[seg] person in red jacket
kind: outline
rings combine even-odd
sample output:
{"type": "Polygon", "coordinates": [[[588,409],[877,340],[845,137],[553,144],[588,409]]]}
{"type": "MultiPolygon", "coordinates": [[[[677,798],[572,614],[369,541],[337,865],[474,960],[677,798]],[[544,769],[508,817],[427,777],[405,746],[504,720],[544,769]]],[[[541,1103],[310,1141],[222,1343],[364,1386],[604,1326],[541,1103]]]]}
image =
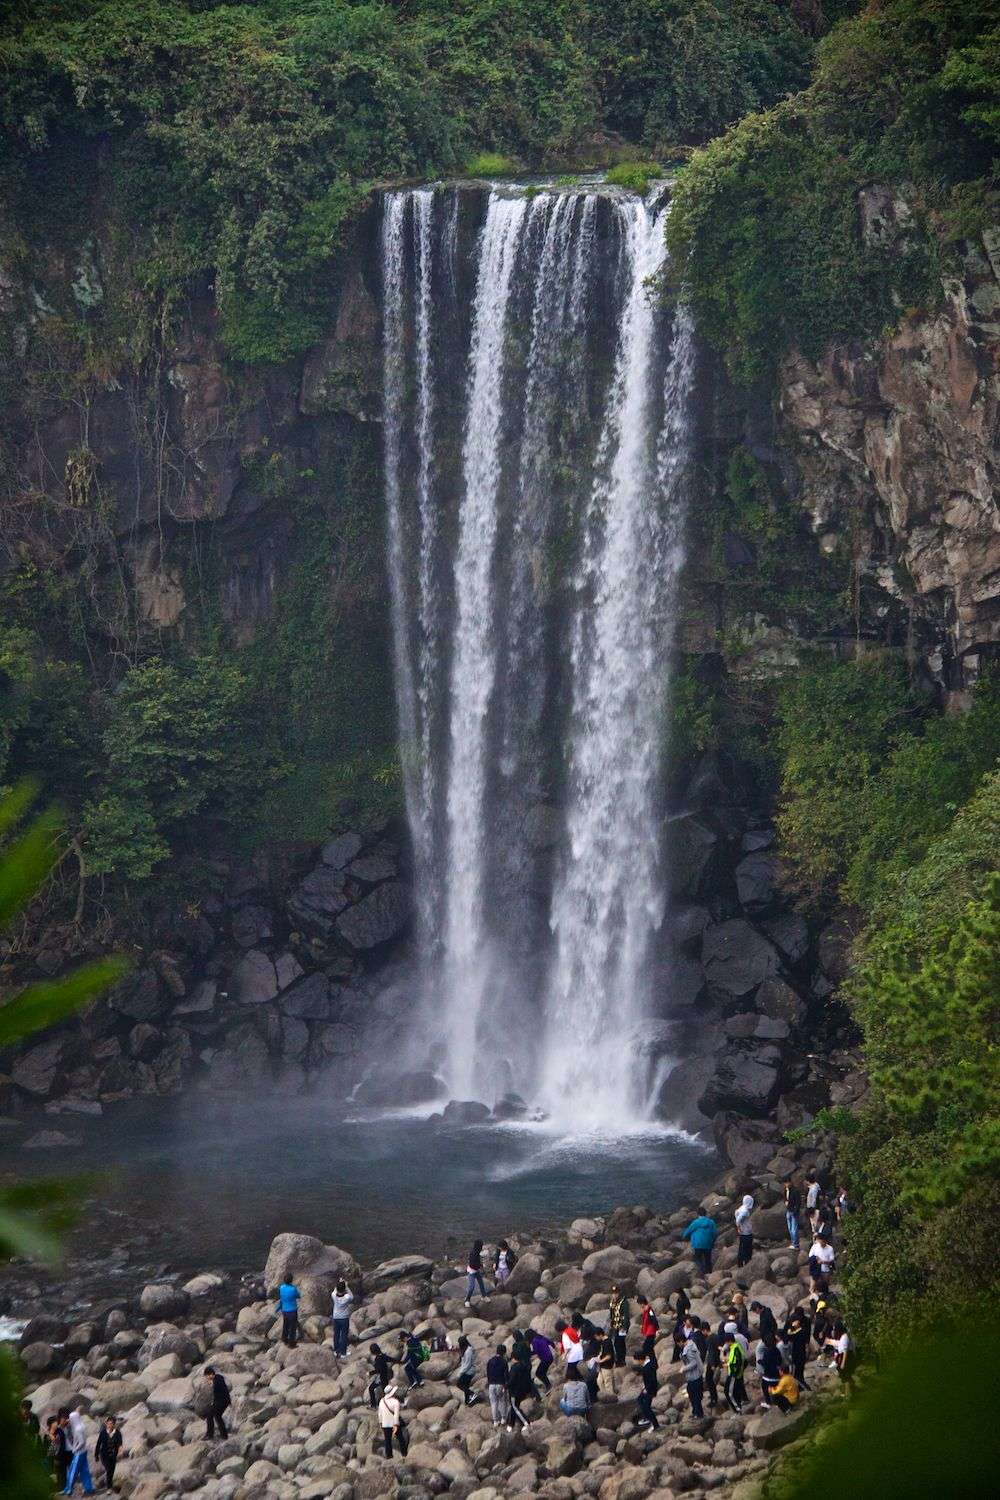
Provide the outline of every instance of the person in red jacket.
{"type": "Polygon", "coordinates": [[[659,1325],[657,1317],[647,1298],[641,1296],[640,1301],[641,1322],[640,1329],[643,1340],[642,1352],[645,1356],[653,1353],[656,1337],[659,1331],[659,1325]]]}

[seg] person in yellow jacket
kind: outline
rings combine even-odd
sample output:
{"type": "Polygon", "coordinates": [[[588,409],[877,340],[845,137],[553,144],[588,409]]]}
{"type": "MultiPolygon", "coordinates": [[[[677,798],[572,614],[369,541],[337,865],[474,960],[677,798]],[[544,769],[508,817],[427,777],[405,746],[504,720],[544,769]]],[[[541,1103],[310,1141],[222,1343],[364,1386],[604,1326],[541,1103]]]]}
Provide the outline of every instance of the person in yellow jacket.
{"type": "Polygon", "coordinates": [[[790,1372],[784,1371],[777,1382],[770,1388],[770,1400],[783,1411],[787,1411],[798,1402],[800,1391],[798,1382],[790,1372]]]}

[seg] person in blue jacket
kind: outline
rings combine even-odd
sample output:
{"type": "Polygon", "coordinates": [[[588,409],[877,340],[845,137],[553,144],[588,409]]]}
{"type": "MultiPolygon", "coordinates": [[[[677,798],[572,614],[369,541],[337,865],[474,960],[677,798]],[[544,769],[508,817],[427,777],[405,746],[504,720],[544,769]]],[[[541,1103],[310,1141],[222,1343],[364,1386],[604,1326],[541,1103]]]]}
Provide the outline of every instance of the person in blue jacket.
{"type": "Polygon", "coordinates": [[[298,1314],[299,1292],[290,1277],[280,1284],[278,1291],[278,1304],[282,1317],[282,1342],[292,1348],[296,1348],[298,1336],[298,1314]]]}
{"type": "Polygon", "coordinates": [[[712,1252],[718,1232],[714,1219],[706,1215],[702,1215],[695,1218],[683,1232],[682,1238],[690,1241],[696,1263],[700,1270],[707,1275],[712,1270],[712,1252]]]}

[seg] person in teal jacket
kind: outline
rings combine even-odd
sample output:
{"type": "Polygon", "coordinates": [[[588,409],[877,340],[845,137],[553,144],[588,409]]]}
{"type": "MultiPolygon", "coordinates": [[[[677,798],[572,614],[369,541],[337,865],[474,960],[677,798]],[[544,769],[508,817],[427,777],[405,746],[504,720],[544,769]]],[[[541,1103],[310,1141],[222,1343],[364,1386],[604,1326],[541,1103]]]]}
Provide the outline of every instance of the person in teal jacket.
{"type": "Polygon", "coordinates": [[[682,1238],[690,1241],[694,1255],[695,1262],[701,1271],[708,1275],[712,1268],[712,1252],[718,1232],[714,1219],[706,1215],[702,1215],[695,1218],[683,1232],[682,1238]]]}

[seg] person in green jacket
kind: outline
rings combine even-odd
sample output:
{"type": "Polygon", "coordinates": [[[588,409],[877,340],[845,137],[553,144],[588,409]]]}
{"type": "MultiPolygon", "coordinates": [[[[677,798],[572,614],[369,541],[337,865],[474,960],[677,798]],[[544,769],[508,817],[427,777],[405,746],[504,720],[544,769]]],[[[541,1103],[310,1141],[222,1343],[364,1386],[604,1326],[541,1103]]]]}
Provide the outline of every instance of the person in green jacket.
{"type": "Polygon", "coordinates": [[[717,1226],[714,1219],[706,1215],[700,1215],[693,1220],[682,1233],[682,1238],[690,1241],[697,1266],[706,1275],[710,1273],[712,1268],[712,1252],[718,1233],[717,1226]]]}

